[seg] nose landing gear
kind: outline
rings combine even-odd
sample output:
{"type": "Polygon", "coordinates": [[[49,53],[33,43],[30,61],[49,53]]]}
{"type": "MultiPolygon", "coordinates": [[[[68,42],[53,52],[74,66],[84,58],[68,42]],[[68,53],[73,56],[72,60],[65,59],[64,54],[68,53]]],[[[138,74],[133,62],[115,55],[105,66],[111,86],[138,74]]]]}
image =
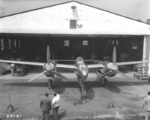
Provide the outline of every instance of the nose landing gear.
{"type": "Polygon", "coordinates": [[[85,103],[86,97],[86,91],[82,82],[80,82],[80,86],[81,98],[81,102],[84,103],[85,103]]]}

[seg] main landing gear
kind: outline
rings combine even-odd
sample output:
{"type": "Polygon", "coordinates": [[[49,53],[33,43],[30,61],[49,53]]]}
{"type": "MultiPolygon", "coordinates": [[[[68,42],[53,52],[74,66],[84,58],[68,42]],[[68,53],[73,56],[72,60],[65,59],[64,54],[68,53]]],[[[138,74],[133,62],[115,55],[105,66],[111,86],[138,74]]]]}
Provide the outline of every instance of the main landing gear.
{"type": "Polygon", "coordinates": [[[109,89],[109,82],[107,78],[105,77],[104,76],[102,83],[103,81],[103,87],[107,89],[109,89]]]}
{"type": "Polygon", "coordinates": [[[54,86],[53,82],[54,78],[52,78],[52,77],[48,79],[48,86],[49,90],[53,91],[54,86]]]}
{"type": "MultiPolygon", "coordinates": [[[[99,77],[98,81],[101,81],[104,88],[109,89],[109,82],[107,76],[104,76],[100,78],[99,77]]],[[[99,72],[97,72],[97,77],[104,75],[103,74],[99,72]]]]}

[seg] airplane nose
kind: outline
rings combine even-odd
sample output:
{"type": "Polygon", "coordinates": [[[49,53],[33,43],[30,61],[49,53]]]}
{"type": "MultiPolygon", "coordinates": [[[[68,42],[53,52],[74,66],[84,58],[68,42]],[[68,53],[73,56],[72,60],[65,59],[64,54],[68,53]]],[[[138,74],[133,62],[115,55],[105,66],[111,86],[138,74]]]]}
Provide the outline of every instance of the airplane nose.
{"type": "Polygon", "coordinates": [[[87,76],[88,72],[88,68],[85,64],[81,64],[79,67],[79,69],[80,73],[84,76],[87,76]]]}
{"type": "Polygon", "coordinates": [[[44,70],[49,71],[53,69],[54,68],[54,64],[52,63],[46,63],[44,66],[44,70]]]}
{"type": "Polygon", "coordinates": [[[88,72],[87,71],[83,71],[82,73],[85,77],[86,76],[88,72]]]}

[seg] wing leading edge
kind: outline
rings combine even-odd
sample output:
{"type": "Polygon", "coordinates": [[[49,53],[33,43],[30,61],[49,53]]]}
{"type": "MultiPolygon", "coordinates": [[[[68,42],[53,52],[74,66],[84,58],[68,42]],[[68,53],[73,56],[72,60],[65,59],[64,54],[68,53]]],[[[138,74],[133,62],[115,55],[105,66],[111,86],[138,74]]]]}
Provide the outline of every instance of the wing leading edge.
{"type": "Polygon", "coordinates": [[[0,60],[0,62],[9,63],[20,64],[29,65],[38,66],[42,66],[46,63],[37,62],[33,62],[23,61],[18,61],[4,60],[0,60]]]}
{"type": "Polygon", "coordinates": [[[95,69],[100,68],[104,68],[104,65],[102,64],[89,64],[91,65],[87,65],[89,69],[95,69]]]}
{"type": "MultiPolygon", "coordinates": [[[[0,62],[7,63],[22,64],[27,65],[40,66],[44,66],[45,63],[39,62],[34,62],[22,61],[18,61],[4,60],[0,60],[0,62]]],[[[63,69],[76,71],[78,68],[74,65],[60,64],[56,64],[56,68],[62,68],[63,69]]],[[[120,62],[114,63],[119,66],[126,65],[138,64],[145,63],[149,63],[150,61],[133,61],[129,62],[120,62]]],[[[97,63],[99,64],[91,64],[87,65],[89,69],[91,69],[104,68],[105,66],[101,63],[97,63]]]]}
{"type": "Polygon", "coordinates": [[[126,65],[139,64],[145,63],[149,63],[150,61],[132,61],[130,62],[118,62],[115,64],[119,66],[126,65]]]}
{"type": "Polygon", "coordinates": [[[61,64],[56,64],[56,68],[60,68],[63,69],[76,71],[78,68],[74,65],[61,64]]]}

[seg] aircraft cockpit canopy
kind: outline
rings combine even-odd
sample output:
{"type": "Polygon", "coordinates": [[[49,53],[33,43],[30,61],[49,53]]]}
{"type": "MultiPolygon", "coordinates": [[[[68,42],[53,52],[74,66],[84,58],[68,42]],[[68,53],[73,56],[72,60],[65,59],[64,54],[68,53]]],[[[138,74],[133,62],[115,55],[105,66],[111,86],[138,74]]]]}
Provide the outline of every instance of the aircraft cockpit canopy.
{"type": "Polygon", "coordinates": [[[76,60],[77,63],[84,63],[84,61],[82,57],[78,57],[76,60]]]}

